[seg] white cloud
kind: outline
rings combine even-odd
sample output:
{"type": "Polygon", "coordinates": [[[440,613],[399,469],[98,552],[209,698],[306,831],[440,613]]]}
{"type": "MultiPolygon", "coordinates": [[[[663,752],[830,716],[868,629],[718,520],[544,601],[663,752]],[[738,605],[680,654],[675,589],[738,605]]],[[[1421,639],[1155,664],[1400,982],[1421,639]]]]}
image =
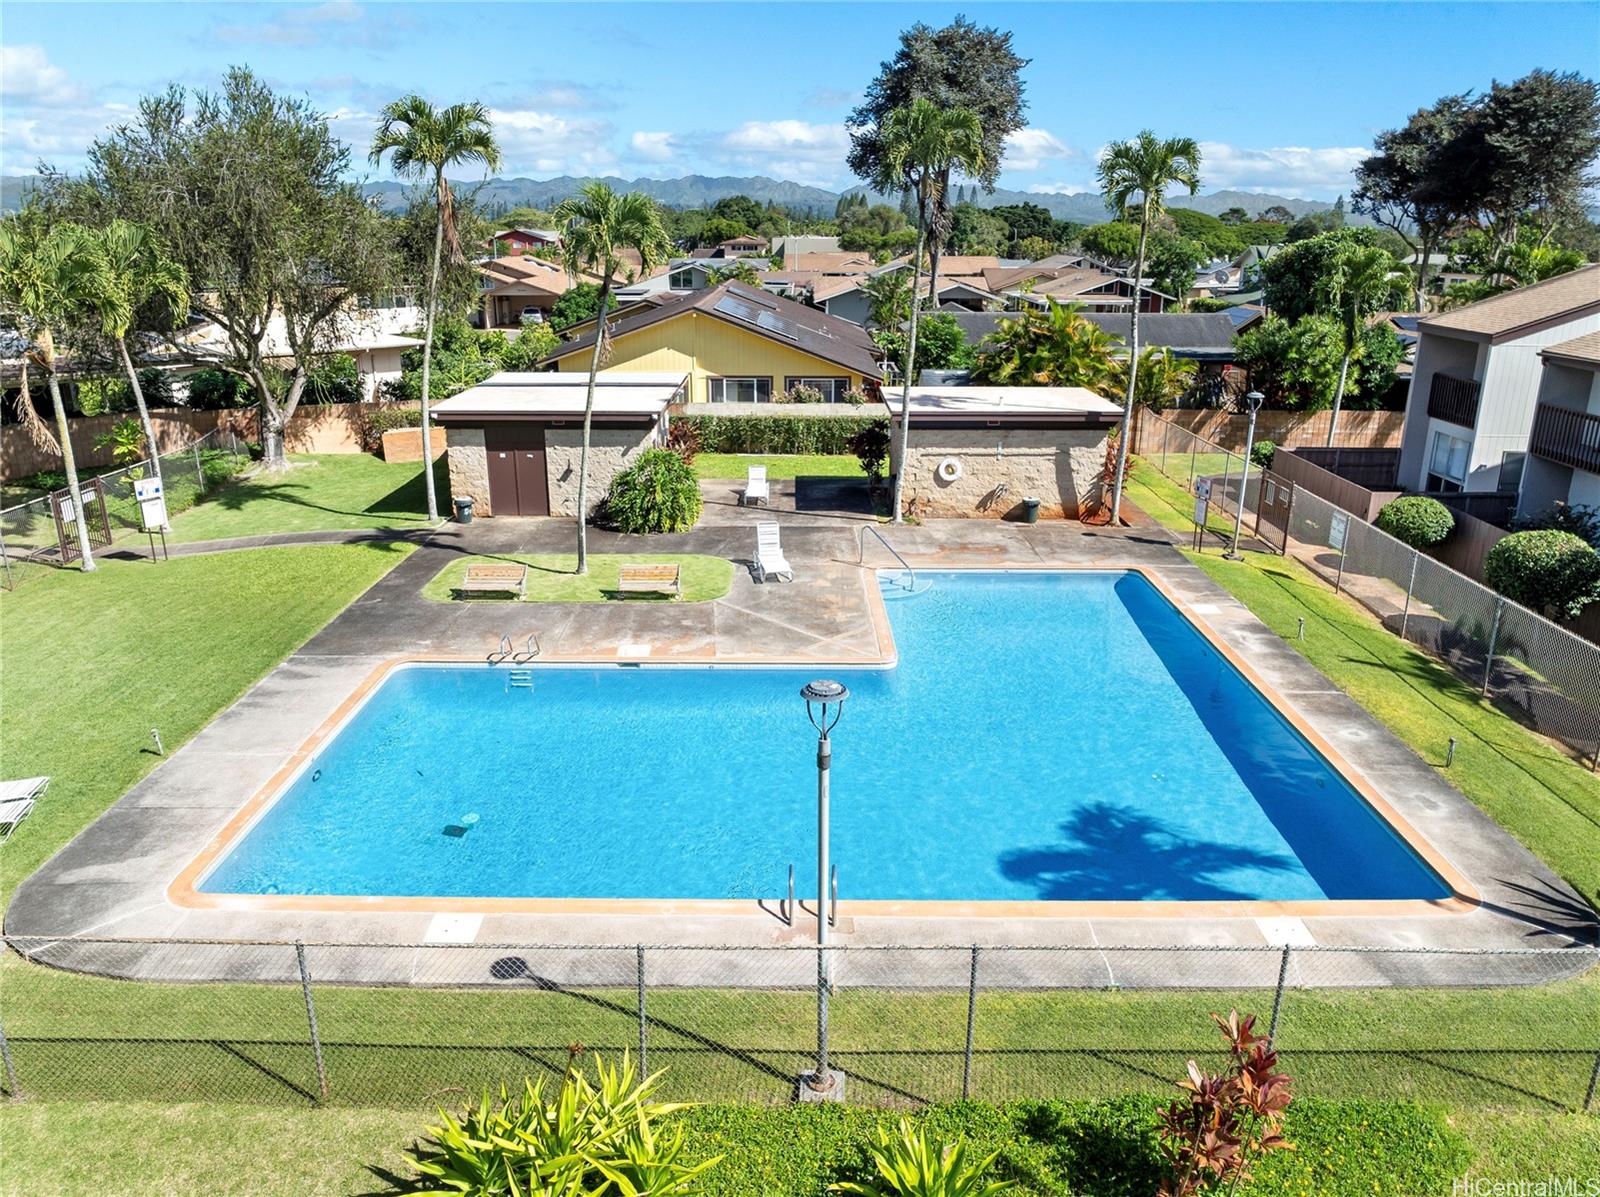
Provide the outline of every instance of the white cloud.
{"type": "Polygon", "coordinates": [[[1069,183],[1055,182],[1053,183],[1035,183],[1028,186],[1025,191],[1034,194],[1059,195],[1073,195],[1089,193],[1097,189],[1089,186],[1069,183]]]}
{"type": "Polygon", "coordinates": [[[1263,149],[1248,149],[1208,141],[1201,143],[1201,171],[1205,190],[1223,188],[1274,193],[1296,198],[1310,198],[1348,190],[1352,184],[1351,171],[1372,151],[1361,147],[1275,147],[1263,149]]]}
{"type": "Polygon", "coordinates": [[[646,161],[656,163],[670,161],[678,154],[677,137],[669,132],[654,132],[636,131],[631,135],[630,144],[635,155],[646,161]]]}
{"type": "Polygon", "coordinates": [[[505,165],[504,173],[575,174],[602,173],[615,167],[615,156],[611,148],[612,127],[608,122],[589,119],[571,119],[530,109],[506,109],[492,108],[490,114],[505,165]]]}
{"type": "Polygon", "coordinates": [[[803,183],[825,183],[835,180],[843,173],[845,158],[849,149],[849,136],[843,123],[812,123],[797,119],[781,119],[769,121],[748,121],[722,136],[715,144],[735,165],[803,183]]]}
{"type": "Polygon", "coordinates": [[[1071,158],[1079,156],[1079,152],[1066,144],[1047,130],[1034,127],[1027,127],[1007,135],[1005,142],[1005,155],[1002,161],[1002,168],[1009,170],[1033,171],[1039,169],[1045,161],[1071,158]]]}
{"type": "Polygon", "coordinates": [[[0,94],[14,104],[57,105],[81,103],[86,97],[84,89],[71,81],[66,72],[50,62],[43,48],[35,45],[0,46],[0,94]]]}
{"type": "Polygon", "coordinates": [[[410,24],[409,18],[388,13],[381,19],[370,19],[366,9],[351,0],[333,0],[324,4],[292,6],[273,19],[254,24],[222,23],[213,25],[206,33],[212,40],[227,43],[303,46],[316,44],[334,36],[347,45],[377,45],[393,42],[402,27],[410,24]]]}

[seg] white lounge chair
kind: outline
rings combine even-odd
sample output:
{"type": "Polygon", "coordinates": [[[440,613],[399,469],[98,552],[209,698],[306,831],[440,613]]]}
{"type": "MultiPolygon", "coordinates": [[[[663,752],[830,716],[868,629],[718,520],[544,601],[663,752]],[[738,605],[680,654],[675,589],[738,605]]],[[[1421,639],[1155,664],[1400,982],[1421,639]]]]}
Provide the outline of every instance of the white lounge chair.
{"type": "Polygon", "coordinates": [[[757,545],[754,567],[757,579],[762,582],[774,577],[794,581],[794,571],[784,556],[781,548],[779,524],[775,522],[762,522],[757,525],[757,545]]]}
{"type": "Polygon", "coordinates": [[[45,776],[12,781],[0,782],[0,844],[5,843],[17,826],[30,815],[38,799],[45,793],[50,779],[45,776]]]}
{"type": "Polygon", "coordinates": [[[741,502],[746,506],[758,502],[770,504],[770,497],[766,466],[749,466],[747,473],[747,479],[741,502]]]}

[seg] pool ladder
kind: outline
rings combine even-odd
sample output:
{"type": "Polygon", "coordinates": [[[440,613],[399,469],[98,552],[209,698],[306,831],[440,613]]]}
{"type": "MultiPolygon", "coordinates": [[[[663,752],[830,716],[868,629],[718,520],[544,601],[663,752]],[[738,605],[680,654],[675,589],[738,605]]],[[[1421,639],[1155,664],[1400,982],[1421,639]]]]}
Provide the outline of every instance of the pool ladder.
{"type": "Polygon", "coordinates": [[[520,651],[515,650],[509,634],[502,634],[496,651],[487,654],[487,659],[490,664],[498,664],[508,660],[521,664],[529,661],[541,655],[541,648],[536,633],[530,633],[526,640],[524,649],[520,651]]]}
{"type": "MultiPolygon", "coordinates": [[[[780,914],[787,926],[793,926],[797,907],[795,892],[795,867],[792,863],[788,868],[787,898],[780,903],[780,914]]],[[[830,903],[828,915],[828,923],[830,927],[837,926],[838,881],[837,865],[830,868],[830,903]]]]}

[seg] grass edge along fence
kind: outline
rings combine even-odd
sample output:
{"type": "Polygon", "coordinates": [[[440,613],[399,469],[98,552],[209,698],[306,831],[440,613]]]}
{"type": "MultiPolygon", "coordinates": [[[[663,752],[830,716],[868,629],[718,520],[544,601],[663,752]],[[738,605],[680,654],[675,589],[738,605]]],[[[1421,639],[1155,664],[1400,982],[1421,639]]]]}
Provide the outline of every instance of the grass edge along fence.
{"type": "MultiPolygon", "coordinates": [[[[1253,506],[1263,538],[1282,554],[1294,557],[1319,579],[1360,603],[1392,633],[1433,655],[1486,698],[1530,729],[1559,743],[1593,770],[1600,770],[1600,647],[1389,535],[1358,516],[1297,485],[1281,482],[1252,466],[1245,496],[1247,533],[1253,506]],[[1282,509],[1282,536],[1269,535],[1277,522],[1259,516],[1282,509]],[[1287,485],[1287,503],[1265,503],[1268,486],[1282,498],[1287,485]]],[[[1242,472],[1242,457],[1158,417],[1140,412],[1139,454],[1161,473],[1193,492],[1200,477],[1212,480],[1212,503],[1232,518],[1242,472]]]]}
{"type": "MultiPolygon", "coordinates": [[[[216,428],[183,447],[159,456],[163,493],[169,518],[191,508],[209,493],[230,482],[252,463],[244,441],[228,428],[216,428]]],[[[0,588],[15,589],[36,567],[62,565],[57,527],[52,513],[51,494],[62,494],[59,489],[0,510],[0,588]]],[[[153,473],[150,458],[117,468],[81,475],[87,503],[91,481],[98,482],[113,543],[141,531],[140,509],[132,483],[153,473]]]]}
{"type": "Polygon", "coordinates": [[[628,1048],[647,1070],[669,1066],[668,1099],[776,1104],[792,1100],[796,1077],[817,1061],[819,1005],[826,1003],[830,1066],[844,1071],[851,1104],[912,1108],[955,1100],[1084,1099],[1167,1091],[1191,1058],[1215,1064],[1220,1050],[1208,1015],[1238,1008],[1271,1033],[1301,1094],[1332,1099],[1394,1097],[1477,1108],[1595,1111],[1600,1071],[1600,951],[1578,946],[1497,951],[1253,946],[862,947],[653,945],[367,944],[10,937],[2,1027],[5,1093],[14,1100],[133,1100],[421,1107],[531,1075],[561,1075],[575,1048],[615,1055],[628,1048]]]}

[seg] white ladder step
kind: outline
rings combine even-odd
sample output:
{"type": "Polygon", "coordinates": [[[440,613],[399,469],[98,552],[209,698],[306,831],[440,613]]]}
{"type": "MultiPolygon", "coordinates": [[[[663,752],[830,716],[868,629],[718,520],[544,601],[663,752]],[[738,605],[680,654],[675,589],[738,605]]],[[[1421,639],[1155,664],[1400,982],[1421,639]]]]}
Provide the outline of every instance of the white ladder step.
{"type": "Polygon", "coordinates": [[[509,675],[509,683],[510,687],[533,688],[533,673],[529,670],[512,670],[509,675]]]}

